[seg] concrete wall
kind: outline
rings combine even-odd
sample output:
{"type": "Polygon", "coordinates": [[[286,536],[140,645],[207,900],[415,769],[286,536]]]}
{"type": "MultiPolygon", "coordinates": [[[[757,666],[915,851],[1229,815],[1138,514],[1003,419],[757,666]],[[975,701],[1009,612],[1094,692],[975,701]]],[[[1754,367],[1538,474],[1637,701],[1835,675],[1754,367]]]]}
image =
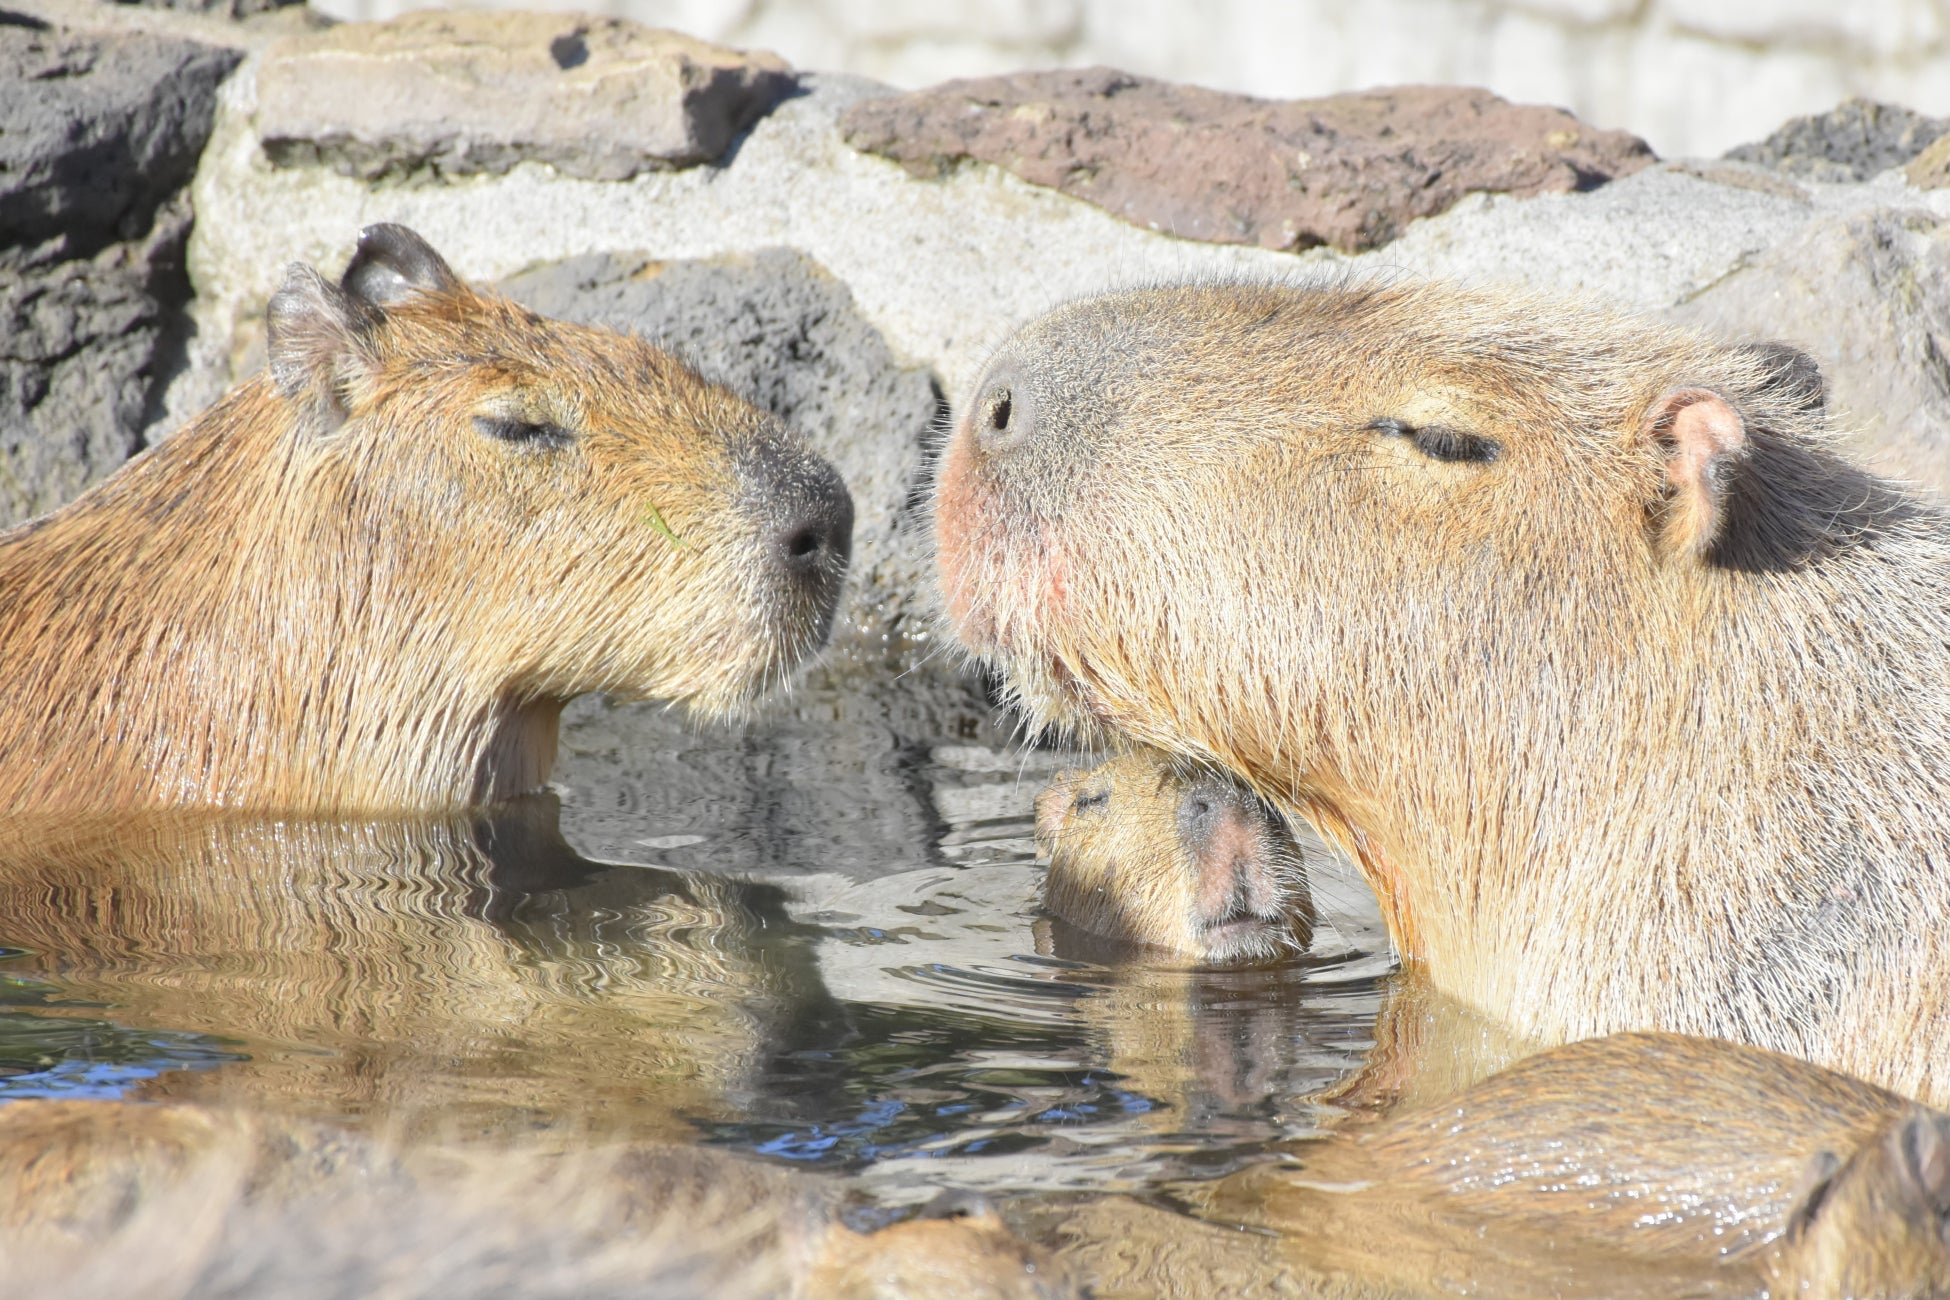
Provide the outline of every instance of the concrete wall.
{"type": "MultiPolygon", "coordinates": [[[[1950,114],[1950,0],[797,0],[556,0],[557,6],[614,12],[735,44],[772,48],[800,66],[855,72],[906,87],[1027,67],[1107,63],[1140,72],[1268,96],[1302,96],[1408,81],[1479,83],[1515,99],[1565,105],[1595,124],[1633,129],[1665,156],[1708,155],[1765,135],[1788,116],[1820,111],[1853,94],[1886,99],[1937,114],[1950,114]]],[[[317,8],[341,17],[387,17],[421,0],[314,0],[317,8]]],[[[551,0],[508,0],[541,8],[551,0]]]]}

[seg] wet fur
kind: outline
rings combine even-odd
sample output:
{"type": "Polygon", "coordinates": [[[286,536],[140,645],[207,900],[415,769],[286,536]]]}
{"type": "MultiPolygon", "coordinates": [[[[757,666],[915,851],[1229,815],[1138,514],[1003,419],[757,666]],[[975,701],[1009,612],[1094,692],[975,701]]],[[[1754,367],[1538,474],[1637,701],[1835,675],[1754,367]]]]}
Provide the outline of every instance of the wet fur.
{"type": "Polygon", "coordinates": [[[1950,1102],[1950,741],[1950,538],[1941,512],[1839,459],[1805,383],[1775,355],[1634,319],[1507,293],[1405,285],[1171,288],[1109,296],[1054,311],[1001,349],[944,453],[935,510],[946,610],[966,645],[1003,670],[1030,718],[1228,768],[1351,852],[1375,887],[1399,950],[1438,987],[1544,1042],[1641,1027],[1720,1036],[1786,1051],[1939,1103],[1950,1102]],[[1667,448],[1647,425],[1664,395],[1690,388],[1718,394],[1745,423],[1745,448],[1715,466],[1712,540],[1675,503],[1667,448]],[[1371,427],[1380,416],[1456,428],[1498,443],[1490,463],[1445,463],[1371,427]],[[1019,438],[977,442],[982,394],[1000,384],[1013,390],[1019,438]]]}

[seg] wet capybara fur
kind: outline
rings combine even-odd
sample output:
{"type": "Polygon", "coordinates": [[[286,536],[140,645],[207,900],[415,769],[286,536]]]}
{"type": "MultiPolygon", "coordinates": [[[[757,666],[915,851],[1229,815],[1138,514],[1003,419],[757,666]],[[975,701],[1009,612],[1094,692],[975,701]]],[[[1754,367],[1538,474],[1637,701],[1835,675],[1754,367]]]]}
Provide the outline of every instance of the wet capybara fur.
{"type": "Polygon", "coordinates": [[[204,804],[313,811],[453,808],[534,790],[550,773],[563,702],[590,690],[683,701],[708,714],[738,709],[824,643],[850,555],[852,502],[834,471],[777,422],[639,339],[544,319],[463,283],[413,231],[387,224],[367,229],[339,285],[295,264],[268,307],[269,369],[73,503],[0,538],[0,813],[204,804]]]}
{"type": "Polygon", "coordinates": [[[1208,285],[1127,292],[1068,305],[1027,326],[999,350],[944,448],[934,504],[945,609],[964,645],[1001,669],[1034,723],[1056,723],[1231,771],[1351,853],[1375,889],[1399,952],[1438,988],[1544,1043],[1636,1028],[1683,1031],[1772,1047],[1943,1105],[1950,1091],[1950,536],[1943,513],[1835,455],[1804,365],[1781,347],[1740,346],[1582,305],[1431,284],[1208,285]]]}
{"type": "Polygon", "coordinates": [[[946,1194],[920,1216],[868,1234],[844,1225],[840,1184],[702,1148],[648,1143],[597,1145],[570,1154],[524,1142],[404,1142],[229,1109],[105,1102],[22,1101],[0,1108],[0,1255],[9,1260],[0,1295],[86,1297],[267,1296],[372,1300],[491,1295],[516,1300],[739,1296],[845,1300],[927,1296],[953,1300],[1058,1300],[1076,1293],[1048,1254],[1016,1238],[982,1198],[946,1194]]]}
{"type": "Polygon", "coordinates": [[[1215,1217],[1275,1228],[1314,1263],[1338,1263],[1358,1274],[1385,1277],[1417,1253],[1362,1226],[1363,1220],[1415,1225],[1437,1220],[1485,1243],[1485,1258],[1511,1276],[1557,1277],[1564,1260],[1681,1270],[1778,1295],[1867,1298],[1950,1296],[1950,1117],[1816,1065],[1742,1045],[1670,1034],[1636,1033],[1583,1041],[1533,1056],[1435,1106],[1413,1109],[1296,1150],[1294,1165],[1261,1165],[1217,1184],[1205,1208],[1215,1217]]]}
{"type": "Polygon", "coordinates": [[[1282,818],[1252,793],[1222,774],[1186,771],[1158,755],[1140,752],[1110,759],[1096,768],[1062,770],[1036,800],[1036,840],[1049,865],[1043,905],[1054,917],[1087,932],[1212,967],[1271,961],[1303,951],[1311,935],[1313,908],[1301,854],[1282,818]]]}

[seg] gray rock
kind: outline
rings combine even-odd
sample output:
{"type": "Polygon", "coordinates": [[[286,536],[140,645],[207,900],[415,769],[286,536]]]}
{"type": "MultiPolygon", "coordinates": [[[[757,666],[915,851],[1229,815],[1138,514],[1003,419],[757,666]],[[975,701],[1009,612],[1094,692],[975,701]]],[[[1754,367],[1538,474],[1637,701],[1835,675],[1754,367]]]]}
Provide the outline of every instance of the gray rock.
{"type": "Polygon", "coordinates": [[[1950,120],[1928,117],[1905,108],[1857,98],[1848,100],[1825,113],[1792,119],[1763,141],[1735,147],[1724,156],[1730,159],[1766,165],[1806,179],[1834,183],[1859,182],[1904,164],[1950,130],[1950,120]]]}
{"type": "Polygon", "coordinates": [[[191,222],[186,187],[212,124],[217,86],[241,57],[234,51],[141,34],[106,37],[0,24],[0,524],[10,524],[54,508],[115,468],[142,446],[147,429],[159,414],[163,388],[183,348],[189,287],[182,260],[191,222]]]}
{"type": "Polygon", "coordinates": [[[1732,337],[1779,340],[1806,349],[1820,365],[1831,410],[1850,448],[1877,472],[1912,481],[1950,497],[1950,224],[1926,212],[1888,209],[1817,221],[1705,291],[1674,314],[1732,337]]]}
{"type": "Polygon", "coordinates": [[[303,4],[306,0],[115,0],[116,3],[147,6],[228,18],[242,18],[289,6],[303,4]]]}
{"type": "Polygon", "coordinates": [[[658,263],[642,255],[596,253],[532,269],[505,280],[501,288],[537,312],[636,332],[680,354],[703,373],[799,429],[838,468],[856,498],[853,574],[829,653],[797,699],[801,708],[829,709],[838,698],[900,683],[890,727],[906,735],[953,735],[967,732],[963,711],[980,709],[959,672],[933,654],[930,563],[921,510],[927,496],[930,433],[946,412],[939,386],[927,370],[900,366],[880,333],[860,314],[847,287],[808,257],[787,248],[714,260],[658,263]]]}
{"type": "Polygon", "coordinates": [[[386,22],[347,24],[281,42],[267,51],[259,73],[257,127],[266,155],[282,166],[326,163],[346,175],[369,179],[416,174],[504,173],[522,161],[546,162],[567,175],[618,181],[648,170],[689,166],[719,159],[735,138],[794,88],[789,67],[772,54],[742,52],[620,19],[530,12],[448,12],[429,9],[386,22]]]}

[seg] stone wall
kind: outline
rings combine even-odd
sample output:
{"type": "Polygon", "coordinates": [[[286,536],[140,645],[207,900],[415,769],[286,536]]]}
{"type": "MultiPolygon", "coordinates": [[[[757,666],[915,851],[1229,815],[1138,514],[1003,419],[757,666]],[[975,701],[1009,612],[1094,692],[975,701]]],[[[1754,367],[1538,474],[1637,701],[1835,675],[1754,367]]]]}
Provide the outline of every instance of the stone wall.
{"type": "MultiPolygon", "coordinates": [[[[1362,0],[895,0],[561,0],[560,6],[616,13],[737,45],[771,48],[799,66],[851,72],[905,87],[1024,68],[1097,64],[1263,96],[1292,97],[1411,82],[1479,84],[1515,100],[1567,106],[1588,122],[1634,131],[1667,156],[1712,155],[1765,134],[1787,116],[1820,111],[1851,95],[1891,100],[1940,114],[1950,111],[1950,3],[1941,0],[1362,0]]],[[[382,18],[424,0],[320,0],[319,8],[343,17],[382,18]]]]}

